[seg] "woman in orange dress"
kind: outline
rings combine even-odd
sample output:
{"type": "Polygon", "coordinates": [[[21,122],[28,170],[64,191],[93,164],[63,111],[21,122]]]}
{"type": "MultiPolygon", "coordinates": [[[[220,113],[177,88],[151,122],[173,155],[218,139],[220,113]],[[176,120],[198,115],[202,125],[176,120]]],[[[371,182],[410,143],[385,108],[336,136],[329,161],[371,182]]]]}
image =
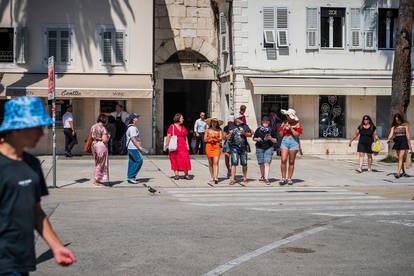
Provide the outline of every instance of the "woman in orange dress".
{"type": "Polygon", "coordinates": [[[222,130],[219,126],[223,124],[223,121],[219,120],[216,118],[211,118],[206,120],[207,124],[208,124],[208,128],[205,133],[204,139],[206,144],[205,150],[209,163],[209,167],[210,171],[211,179],[209,184],[218,184],[219,162],[221,151],[221,144],[223,137],[222,130]]]}

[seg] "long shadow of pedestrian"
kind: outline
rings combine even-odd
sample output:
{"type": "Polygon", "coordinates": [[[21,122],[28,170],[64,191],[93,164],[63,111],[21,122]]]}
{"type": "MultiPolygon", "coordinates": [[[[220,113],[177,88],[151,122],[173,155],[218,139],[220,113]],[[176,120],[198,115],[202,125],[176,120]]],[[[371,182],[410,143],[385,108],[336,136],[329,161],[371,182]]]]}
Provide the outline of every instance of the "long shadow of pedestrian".
{"type": "MultiPolygon", "coordinates": [[[[50,249],[40,255],[36,260],[36,264],[38,265],[49,260],[54,258],[52,251],[50,249]]],[[[64,245],[66,247],[70,245],[72,243],[68,243],[64,245]]]]}
{"type": "Polygon", "coordinates": [[[78,184],[84,183],[90,181],[90,179],[86,178],[82,178],[80,179],[74,180],[74,182],[73,183],[69,183],[61,186],[58,187],[61,188],[73,185],[78,184]]]}

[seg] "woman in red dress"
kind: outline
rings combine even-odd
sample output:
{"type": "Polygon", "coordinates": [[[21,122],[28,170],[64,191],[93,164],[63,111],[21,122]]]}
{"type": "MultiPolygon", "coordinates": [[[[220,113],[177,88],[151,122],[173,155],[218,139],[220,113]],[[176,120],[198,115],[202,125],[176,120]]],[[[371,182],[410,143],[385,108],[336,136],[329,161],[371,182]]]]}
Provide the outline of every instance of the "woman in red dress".
{"type": "Polygon", "coordinates": [[[171,164],[171,168],[174,172],[174,179],[179,181],[179,171],[183,171],[185,175],[184,178],[190,180],[188,173],[191,169],[191,164],[189,154],[189,147],[187,138],[188,132],[183,124],[184,118],[181,113],[177,113],[174,117],[172,125],[168,128],[166,145],[168,149],[168,147],[172,136],[177,136],[177,149],[174,151],[169,151],[169,156],[171,164]]]}

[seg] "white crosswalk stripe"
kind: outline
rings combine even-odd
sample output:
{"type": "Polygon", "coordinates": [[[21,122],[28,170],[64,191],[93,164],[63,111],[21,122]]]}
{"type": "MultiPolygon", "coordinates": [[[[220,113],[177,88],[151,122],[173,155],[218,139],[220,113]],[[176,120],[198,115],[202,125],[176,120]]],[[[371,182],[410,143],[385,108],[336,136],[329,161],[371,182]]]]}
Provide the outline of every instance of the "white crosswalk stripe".
{"type": "Polygon", "coordinates": [[[414,215],[414,201],[389,199],[379,196],[365,194],[367,193],[350,191],[344,188],[332,187],[256,187],[252,188],[240,187],[218,187],[216,188],[172,188],[166,189],[169,194],[180,201],[184,203],[196,206],[213,207],[234,207],[243,208],[247,210],[267,212],[293,212],[298,211],[320,216],[346,217],[359,216],[405,216],[414,215]]]}

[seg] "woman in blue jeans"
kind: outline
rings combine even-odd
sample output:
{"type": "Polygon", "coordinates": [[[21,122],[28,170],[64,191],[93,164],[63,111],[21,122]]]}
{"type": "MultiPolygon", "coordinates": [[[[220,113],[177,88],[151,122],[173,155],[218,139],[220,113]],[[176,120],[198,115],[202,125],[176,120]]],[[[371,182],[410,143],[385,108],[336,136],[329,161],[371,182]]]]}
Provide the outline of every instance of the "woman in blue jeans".
{"type": "Polygon", "coordinates": [[[282,138],[281,147],[281,170],[282,178],[279,185],[292,185],[293,183],[292,179],[294,170],[295,160],[297,154],[300,149],[299,137],[302,133],[302,129],[300,124],[299,119],[294,109],[290,109],[286,110],[280,110],[286,119],[281,125],[279,129],[279,133],[282,138]],[[287,162],[289,161],[288,173],[288,177],[286,179],[287,162]]]}
{"type": "Polygon", "coordinates": [[[271,122],[269,116],[264,116],[262,119],[262,126],[258,127],[254,134],[253,139],[256,143],[256,155],[257,159],[260,169],[261,173],[261,177],[259,181],[261,181],[270,186],[269,176],[270,164],[271,163],[274,149],[274,145],[277,141],[277,137],[276,130],[271,127],[270,124],[271,122]]]}
{"type": "Polygon", "coordinates": [[[137,182],[136,177],[143,164],[143,158],[141,152],[148,152],[141,146],[140,133],[136,125],[139,120],[140,115],[135,113],[131,113],[128,118],[129,124],[126,133],[126,146],[128,150],[129,161],[128,164],[128,182],[132,184],[136,184],[137,182]]]}

